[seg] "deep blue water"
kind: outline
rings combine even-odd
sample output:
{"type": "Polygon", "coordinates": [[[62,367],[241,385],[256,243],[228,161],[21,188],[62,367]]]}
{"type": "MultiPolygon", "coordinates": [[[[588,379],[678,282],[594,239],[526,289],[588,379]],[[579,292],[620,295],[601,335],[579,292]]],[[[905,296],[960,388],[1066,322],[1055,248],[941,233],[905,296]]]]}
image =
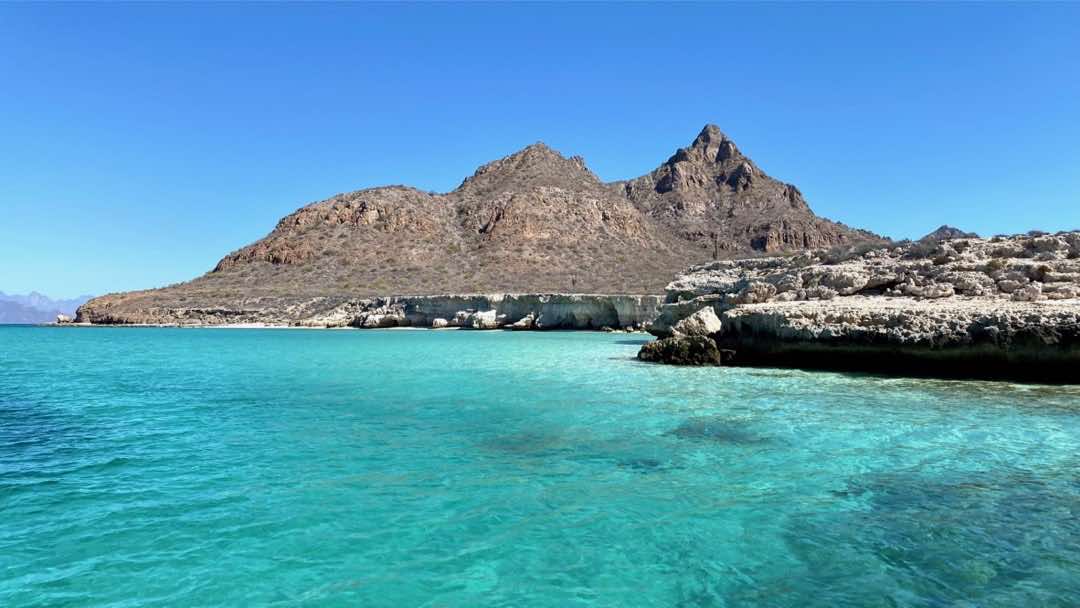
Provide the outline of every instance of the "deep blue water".
{"type": "Polygon", "coordinates": [[[0,327],[0,606],[823,606],[1080,606],[1080,389],[997,383],[915,380],[777,370],[675,368],[637,363],[638,336],[590,333],[53,328],[0,327]]]}

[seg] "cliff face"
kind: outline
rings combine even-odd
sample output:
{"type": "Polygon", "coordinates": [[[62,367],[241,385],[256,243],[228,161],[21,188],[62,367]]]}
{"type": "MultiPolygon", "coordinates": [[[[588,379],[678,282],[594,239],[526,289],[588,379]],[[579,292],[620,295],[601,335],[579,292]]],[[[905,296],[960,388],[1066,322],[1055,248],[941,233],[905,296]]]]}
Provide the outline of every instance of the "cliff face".
{"type": "Polygon", "coordinates": [[[769,178],[713,126],[707,126],[693,143],[649,175],[627,182],[603,184],[578,157],[566,158],[543,144],[535,144],[505,158],[484,165],[452,192],[438,195],[403,186],[372,188],[339,195],[304,207],[282,219],[268,236],[225,256],[210,273],[179,286],[98,297],[80,310],[79,319],[97,322],[137,322],[170,317],[170,310],[218,310],[207,319],[244,316],[257,309],[284,322],[297,318],[286,309],[318,298],[352,299],[377,296],[452,293],[591,293],[624,294],[659,293],[670,277],[688,265],[739,252],[772,251],[877,239],[872,235],[815,217],[796,188],[769,178]]]}
{"type": "Polygon", "coordinates": [[[662,296],[570,294],[466,294],[462,295],[405,296],[366,298],[320,297],[304,299],[250,300],[242,307],[163,307],[116,311],[107,304],[82,310],[77,321],[82,323],[199,326],[238,324],[289,325],[303,327],[347,327],[370,328],[408,327],[488,329],[507,328],[528,330],[567,329],[642,329],[653,321],[663,300],[662,296]]]}
{"type": "MultiPolygon", "coordinates": [[[[730,363],[911,372],[934,375],[1015,378],[1059,382],[1080,382],[1075,370],[1080,362],[1080,231],[1048,235],[922,241],[905,245],[866,246],[806,252],[795,256],[714,262],[692,268],[668,285],[667,300],[650,331],[659,336],[678,340],[689,317],[708,308],[717,314],[720,327],[708,332],[717,349],[734,351],[730,363]]],[[[664,349],[656,345],[643,354],[651,358],[664,349]]]]}

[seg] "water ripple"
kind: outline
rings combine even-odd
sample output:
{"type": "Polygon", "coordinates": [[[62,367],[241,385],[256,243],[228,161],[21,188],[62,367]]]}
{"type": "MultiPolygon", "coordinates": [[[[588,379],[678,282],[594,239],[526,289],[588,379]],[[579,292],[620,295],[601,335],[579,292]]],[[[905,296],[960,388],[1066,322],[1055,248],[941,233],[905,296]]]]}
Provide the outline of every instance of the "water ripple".
{"type": "Polygon", "coordinates": [[[786,370],[695,369],[640,365],[633,360],[639,342],[601,333],[365,332],[72,329],[0,327],[0,606],[351,605],[394,606],[1077,606],[1080,593],[1080,390],[1065,387],[903,379],[786,370]]]}

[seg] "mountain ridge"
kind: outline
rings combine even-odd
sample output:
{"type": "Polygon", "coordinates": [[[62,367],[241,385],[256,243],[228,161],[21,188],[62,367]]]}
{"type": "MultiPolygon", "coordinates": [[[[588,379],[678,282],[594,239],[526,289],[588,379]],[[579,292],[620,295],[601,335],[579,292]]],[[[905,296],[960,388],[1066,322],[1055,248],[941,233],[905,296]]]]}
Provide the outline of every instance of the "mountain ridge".
{"type": "Polygon", "coordinates": [[[254,298],[294,299],[327,296],[373,296],[460,293],[584,293],[633,294],[660,293],[675,273],[711,258],[845,244],[881,238],[816,216],[794,186],[769,177],[714,125],[706,125],[689,146],[679,149],[653,171],[633,179],[605,183],[592,172],[580,156],[565,156],[540,141],[482,165],[449,193],[433,193],[402,185],[364,188],[305,205],[281,219],[266,237],[226,254],[209,273],[191,281],[162,289],[118,294],[91,303],[120,309],[180,306],[237,306],[254,298]]]}
{"type": "Polygon", "coordinates": [[[59,314],[74,316],[77,309],[94,296],[84,295],[73,298],[55,300],[36,291],[32,291],[27,294],[7,294],[0,290],[0,324],[46,323],[55,321],[59,314]]]}

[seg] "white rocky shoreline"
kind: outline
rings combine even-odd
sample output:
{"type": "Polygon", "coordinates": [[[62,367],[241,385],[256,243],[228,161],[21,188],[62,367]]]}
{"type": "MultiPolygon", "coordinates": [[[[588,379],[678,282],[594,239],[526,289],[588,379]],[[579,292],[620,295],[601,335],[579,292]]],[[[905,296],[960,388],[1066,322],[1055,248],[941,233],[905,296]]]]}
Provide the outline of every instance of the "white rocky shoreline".
{"type": "Polygon", "coordinates": [[[638,353],[642,360],[679,364],[752,365],[854,370],[955,377],[977,377],[1080,383],[1080,232],[991,238],[960,238],[943,241],[811,251],[794,256],[715,262],[692,268],[669,285],[667,301],[649,331],[661,338],[638,353]]]}
{"type": "Polygon", "coordinates": [[[249,308],[159,307],[134,310],[117,310],[91,302],[79,309],[75,318],[63,324],[141,327],[257,327],[351,328],[374,329],[397,328],[547,330],[567,329],[582,330],[643,330],[656,318],[663,296],[653,295],[554,294],[460,294],[456,295],[398,296],[375,298],[313,298],[257,304],[249,308]]]}

